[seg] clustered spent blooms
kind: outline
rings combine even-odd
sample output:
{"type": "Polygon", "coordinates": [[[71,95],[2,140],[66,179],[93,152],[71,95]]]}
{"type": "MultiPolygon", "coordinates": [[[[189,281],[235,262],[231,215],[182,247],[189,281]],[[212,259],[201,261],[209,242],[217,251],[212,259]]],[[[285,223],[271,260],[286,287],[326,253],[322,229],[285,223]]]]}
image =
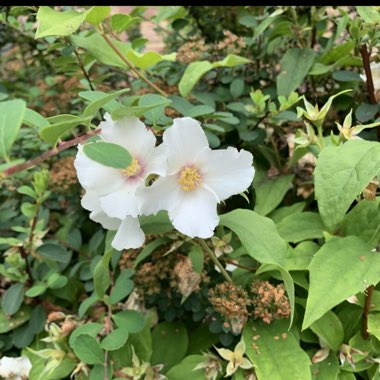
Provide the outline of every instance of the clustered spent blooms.
{"type": "Polygon", "coordinates": [[[69,190],[77,184],[77,178],[74,166],[74,156],[69,156],[61,159],[53,164],[50,173],[50,179],[49,179],[52,191],[61,193],[69,190]]]}
{"type": "Polygon", "coordinates": [[[90,218],[110,230],[117,230],[111,245],[118,250],[141,247],[146,239],[140,225],[139,216],[156,214],[161,210],[166,210],[173,225],[178,231],[190,237],[210,238],[219,222],[217,211],[217,204],[233,195],[245,191],[254,178],[253,157],[250,152],[230,147],[226,149],[211,150],[206,135],[198,121],[189,117],[177,118],[173,120],[173,125],[163,133],[163,143],[157,147],[155,135],[137,117],[125,117],[114,122],[110,115],[106,113],[104,121],[100,123],[100,141],[121,145],[131,154],[132,160],[129,166],[123,169],[117,169],[105,166],[91,159],[84,154],[82,145],[78,145],[78,152],[74,163],[80,183],[86,191],[81,202],[83,207],[91,212],[90,218]],[[150,187],[146,183],[152,175],[159,176],[150,187]]]}
{"type": "Polygon", "coordinates": [[[232,331],[238,335],[251,315],[254,319],[260,319],[265,323],[269,324],[276,319],[289,318],[291,312],[288,298],[287,298],[283,284],[275,286],[266,281],[260,280],[256,280],[252,282],[249,293],[239,286],[225,282],[218,284],[213,288],[208,291],[209,299],[215,311],[221,314],[225,320],[231,323],[232,331]]]}

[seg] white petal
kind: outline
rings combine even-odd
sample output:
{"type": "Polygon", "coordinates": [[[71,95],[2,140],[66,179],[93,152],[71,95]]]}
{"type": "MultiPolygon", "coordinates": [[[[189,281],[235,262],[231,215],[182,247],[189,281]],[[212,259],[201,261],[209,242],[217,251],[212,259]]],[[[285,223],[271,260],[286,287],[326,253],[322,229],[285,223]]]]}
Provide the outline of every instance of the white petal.
{"type": "Polygon", "coordinates": [[[155,214],[161,210],[165,210],[170,211],[182,198],[184,193],[181,189],[177,181],[177,175],[171,175],[173,176],[162,177],[158,178],[150,187],[139,190],[139,195],[144,199],[141,210],[142,214],[146,215],[155,214]]]}
{"type": "Polygon", "coordinates": [[[145,160],[144,177],[146,177],[151,174],[164,175],[166,174],[167,162],[167,148],[162,144],[157,147],[147,156],[145,160]]]}
{"type": "Polygon", "coordinates": [[[173,120],[173,126],[164,131],[163,138],[163,142],[168,148],[168,174],[173,174],[185,165],[191,165],[199,152],[209,147],[207,138],[203,130],[198,121],[189,117],[185,117],[181,118],[177,118],[173,120]]]}
{"type": "Polygon", "coordinates": [[[101,224],[103,228],[111,230],[117,230],[122,220],[118,219],[109,217],[101,208],[99,196],[96,192],[86,191],[85,195],[83,196],[81,201],[82,207],[92,212],[90,214],[90,219],[96,222],[101,224]]]}
{"type": "Polygon", "coordinates": [[[119,250],[132,248],[133,249],[141,247],[144,243],[145,239],[145,235],[140,226],[139,219],[127,216],[122,222],[111,244],[114,249],[119,250]]]}
{"type": "Polygon", "coordinates": [[[123,184],[124,180],[123,176],[120,170],[104,166],[90,159],[82,152],[83,146],[78,145],[78,152],[74,163],[79,181],[84,188],[93,190],[100,194],[105,194],[115,190],[123,184]]]}
{"type": "Polygon", "coordinates": [[[197,159],[197,164],[200,168],[204,187],[210,189],[219,199],[219,201],[226,199],[231,196],[244,191],[251,185],[255,171],[252,165],[253,157],[251,153],[245,150],[240,150],[240,152],[235,148],[230,147],[222,150],[210,150],[201,152],[197,159]]]}
{"type": "Polygon", "coordinates": [[[136,186],[131,185],[129,186],[126,184],[117,191],[108,194],[104,196],[100,197],[100,203],[101,207],[105,212],[108,216],[116,218],[123,219],[128,215],[135,217],[137,217],[139,213],[140,205],[139,199],[135,196],[136,190],[136,186]]]}
{"type": "Polygon", "coordinates": [[[154,148],[156,143],[156,139],[152,131],[147,129],[145,125],[136,117],[130,116],[114,121],[107,114],[106,120],[100,123],[99,127],[101,130],[100,136],[105,141],[120,145],[127,149],[131,154],[135,158],[143,160],[154,148]]]}
{"type": "Polygon", "coordinates": [[[202,188],[199,188],[188,193],[182,192],[182,199],[178,203],[174,205],[174,209],[169,209],[169,217],[176,229],[186,235],[193,237],[208,238],[213,236],[214,230],[219,222],[219,218],[217,214],[217,201],[212,193],[202,188]]]}

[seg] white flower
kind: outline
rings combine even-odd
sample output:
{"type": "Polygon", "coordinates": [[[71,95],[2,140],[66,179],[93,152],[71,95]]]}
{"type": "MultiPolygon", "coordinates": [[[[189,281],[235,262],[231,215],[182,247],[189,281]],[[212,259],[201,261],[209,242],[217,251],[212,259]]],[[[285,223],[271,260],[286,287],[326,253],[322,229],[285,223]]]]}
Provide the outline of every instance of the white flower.
{"type": "Polygon", "coordinates": [[[82,206],[91,212],[89,217],[97,222],[101,223],[103,227],[112,230],[118,230],[111,245],[118,250],[126,248],[139,248],[143,243],[145,238],[138,219],[143,201],[141,194],[141,189],[145,188],[145,179],[152,174],[165,174],[165,159],[163,149],[155,147],[156,139],[152,131],[148,130],[142,122],[136,117],[125,117],[116,121],[112,121],[110,114],[105,114],[105,121],[100,123],[99,127],[101,130],[100,137],[102,141],[118,144],[128,150],[132,157],[132,162],[126,169],[117,169],[105,166],[90,159],[83,152],[83,146],[78,145],[78,152],[74,164],[77,171],[78,178],[86,193],[82,199],[82,206]]]}
{"type": "MultiPolygon", "coordinates": [[[[377,62],[372,62],[370,65],[374,89],[375,96],[378,101],[380,100],[380,94],[379,96],[380,86],[380,62],[376,63],[377,62]]],[[[363,81],[366,81],[367,79],[365,74],[361,74],[360,76],[363,81]]]]}
{"type": "Polygon", "coordinates": [[[0,360],[0,377],[11,380],[23,380],[28,378],[30,370],[32,367],[30,360],[26,356],[16,357],[9,357],[3,356],[0,360]]]}
{"type": "Polygon", "coordinates": [[[210,150],[207,139],[198,121],[188,117],[174,119],[173,126],[166,130],[163,135],[163,145],[166,149],[167,159],[167,171],[166,176],[160,177],[148,188],[144,190],[146,194],[143,209],[144,214],[156,213],[161,209],[167,210],[171,221],[177,230],[191,237],[209,238],[213,235],[213,231],[220,221],[217,212],[217,203],[243,191],[251,184],[254,174],[254,169],[252,165],[253,156],[250,152],[230,147],[222,150],[210,150]]]}

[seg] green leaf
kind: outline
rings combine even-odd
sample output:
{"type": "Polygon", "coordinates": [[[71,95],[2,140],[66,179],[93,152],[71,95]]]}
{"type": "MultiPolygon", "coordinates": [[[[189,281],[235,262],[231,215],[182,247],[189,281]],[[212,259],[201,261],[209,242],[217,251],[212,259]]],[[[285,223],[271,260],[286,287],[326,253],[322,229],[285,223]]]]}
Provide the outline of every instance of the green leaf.
{"type": "Polygon", "coordinates": [[[379,340],[380,340],[380,313],[370,313],[368,316],[368,332],[373,335],[379,340]]]}
{"type": "Polygon", "coordinates": [[[348,214],[346,214],[342,223],[342,231],[345,236],[352,235],[359,237],[368,244],[369,249],[375,248],[380,240],[380,196],[375,201],[362,199],[348,214]]]}
{"type": "Polygon", "coordinates": [[[199,116],[208,115],[214,112],[215,112],[215,108],[205,105],[197,105],[199,106],[194,106],[184,114],[184,116],[188,116],[194,118],[198,117],[199,116]]]}
{"type": "Polygon", "coordinates": [[[179,322],[161,322],[153,328],[152,337],[152,352],[151,365],[164,364],[164,371],[168,370],[184,358],[188,347],[188,336],[187,331],[183,323],[179,322]]]}
{"type": "Polygon", "coordinates": [[[310,329],[325,343],[334,351],[338,351],[340,347],[344,340],[344,332],[342,324],[336,314],[329,310],[323,317],[319,319],[310,326],[310,329]]]}
{"type": "Polygon", "coordinates": [[[93,101],[87,106],[83,112],[82,117],[86,118],[90,116],[94,116],[96,112],[106,104],[113,100],[117,97],[129,91],[129,89],[123,89],[110,94],[105,94],[104,96],[93,101]]]}
{"type": "Polygon", "coordinates": [[[89,11],[85,19],[85,21],[89,22],[90,24],[95,26],[97,25],[105,19],[110,14],[111,8],[110,6],[93,6],[89,11]]]}
{"type": "Polygon", "coordinates": [[[380,12],[373,6],[356,6],[356,9],[360,16],[365,22],[375,24],[379,24],[380,22],[380,12]]]}
{"type": "Polygon", "coordinates": [[[133,268],[137,267],[139,263],[149,256],[159,247],[168,242],[169,242],[169,239],[165,238],[157,238],[148,243],[140,252],[136,258],[134,262],[133,268]]]}
{"type": "MultiPolygon", "coordinates": [[[[79,96],[91,102],[93,102],[101,99],[109,95],[109,94],[105,93],[101,91],[82,91],[78,93],[79,96]]],[[[102,105],[102,108],[106,111],[110,113],[111,113],[116,109],[121,107],[121,103],[120,103],[114,99],[102,105]]]]}
{"type": "Polygon", "coordinates": [[[10,286],[5,292],[2,297],[1,305],[4,312],[8,314],[8,315],[12,315],[16,313],[20,308],[22,304],[24,297],[24,286],[22,283],[18,283],[10,286]]]}
{"type": "Polygon", "coordinates": [[[170,231],[174,228],[171,222],[166,211],[159,211],[156,215],[142,216],[140,218],[140,223],[141,227],[146,234],[156,234],[165,233],[170,231]]]}
{"type": "Polygon", "coordinates": [[[89,335],[82,334],[77,337],[74,342],[72,347],[75,353],[81,361],[87,364],[93,365],[94,364],[102,364],[104,360],[104,354],[102,349],[98,341],[93,337],[89,335]]]}
{"type": "Polygon", "coordinates": [[[204,255],[203,250],[201,247],[194,245],[190,250],[188,256],[191,261],[193,269],[196,273],[201,274],[203,269],[204,263],[204,255]]]}
{"type": "MultiPolygon", "coordinates": [[[[71,36],[71,37],[75,45],[87,50],[92,55],[100,62],[104,64],[124,68],[128,68],[127,64],[119,57],[103,38],[100,34],[95,33],[88,37],[71,36]]],[[[159,53],[151,51],[142,53],[135,52],[132,48],[130,44],[115,40],[111,38],[112,42],[123,55],[135,66],[141,69],[145,69],[156,64],[161,61],[166,60],[171,61],[175,61],[175,53],[167,55],[160,55],[159,53]]]]}
{"type": "Polygon", "coordinates": [[[129,152],[125,148],[120,145],[99,141],[100,142],[88,143],[83,146],[83,152],[91,159],[105,166],[106,166],[118,169],[124,169],[128,167],[132,162],[132,158],[129,152]]]}
{"type": "Polygon", "coordinates": [[[29,297],[33,298],[38,296],[42,294],[47,290],[47,286],[45,283],[39,282],[37,283],[36,283],[29,289],[25,293],[27,297],[29,297]]]}
{"type": "Polygon", "coordinates": [[[106,251],[101,259],[97,264],[94,270],[94,286],[96,294],[100,300],[102,299],[111,283],[111,280],[109,270],[109,263],[113,254],[115,251],[114,249],[110,249],[106,251]]]}
{"type": "Polygon", "coordinates": [[[99,300],[99,299],[96,293],[94,293],[89,297],[84,300],[80,305],[78,309],[78,314],[79,318],[83,318],[83,317],[87,311],[93,304],[99,300]]]}
{"type": "Polygon", "coordinates": [[[310,275],[310,285],[305,314],[302,329],[305,329],[334,307],[349,297],[359,292],[364,292],[369,285],[377,283],[380,279],[380,273],[378,269],[380,265],[380,255],[376,252],[369,251],[365,243],[360,239],[354,236],[351,236],[343,238],[333,237],[325,243],[315,255],[309,267],[310,275]]]}
{"type": "Polygon", "coordinates": [[[140,19],[139,17],[131,17],[130,15],[124,14],[116,14],[111,16],[110,23],[112,28],[116,33],[120,33],[125,30],[126,30],[133,25],[139,23],[140,19]]]}
{"type": "Polygon", "coordinates": [[[115,120],[122,118],[126,116],[134,116],[139,117],[143,115],[147,112],[153,110],[158,107],[166,106],[166,105],[170,104],[171,100],[164,98],[163,99],[155,103],[143,106],[137,106],[121,107],[114,110],[111,115],[112,115],[112,119],[115,120]]]}
{"type": "Polygon", "coordinates": [[[280,236],[274,223],[271,219],[259,215],[253,211],[241,209],[240,208],[220,216],[220,224],[227,227],[236,233],[239,237],[244,247],[249,255],[261,263],[276,264],[282,266],[285,262],[285,258],[287,250],[287,246],[285,242],[280,236]]]}
{"type": "Polygon", "coordinates": [[[52,289],[59,289],[65,286],[68,282],[67,276],[66,278],[65,276],[58,274],[60,273],[54,273],[48,278],[47,282],[47,286],[52,289]]]}
{"type": "Polygon", "coordinates": [[[102,330],[103,326],[102,324],[94,322],[89,322],[91,323],[86,323],[76,328],[70,335],[69,340],[69,344],[72,348],[78,336],[83,334],[88,335],[89,335],[95,338],[100,331],[102,330]]]}
{"type": "Polygon", "coordinates": [[[352,203],[369,182],[377,173],[380,166],[380,143],[362,140],[351,140],[338,147],[332,146],[324,148],[321,152],[319,156],[314,174],[315,176],[315,193],[319,209],[323,222],[332,232],[343,219],[346,212],[352,203]]]}
{"type": "Polygon", "coordinates": [[[110,304],[115,304],[130,294],[134,287],[134,283],[130,278],[131,275],[129,271],[125,270],[118,276],[118,277],[112,290],[109,299],[110,304]]]}
{"type": "Polygon", "coordinates": [[[268,325],[258,322],[253,323],[249,322],[245,327],[243,331],[243,336],[246,346],[246,354],[255,366],[255,372],[258,380],[311,380],[310,360],[305,351],[301,348],[297,339],[292,331],[288,331],[288,325],[286,320],[277,320],[268,325]]]}
{"type": "Polygon", "coordinates": [[[191,380],[204,380],[206,375],[205,374],[205,369],[201,369],[193,370],[197,365],[205,360],[204,355],[189,355],[182,360],[177,364],[172,367],[167,373],[166,375],[169,380],[188,380],[191,375],[191,380]]]}
{"type": "Polygon", "coordinates": [[[0,102],[0,157],[9,162],[9,154],[14,143],[16,139],[26,111],[26,104],[23,100],[19,99],[13,100],[0,102]]]}
{"type": "Polygon", "coordinates": [[[279,176],[275,178],[268,178],[264,172],[257,170],[255,176],[253,186],[255,190],[256,197],[255,202],[255,206],[254,211],[261,215],[265,216],[275,209],[280,203],[288,190],[293,179],[294,175],[279,176]]]}
{"type": "Polygon", "coordinates": [[[335,80],[343,82],[354,81],[361,81],[361,78],[359,74],[355,72],[350,71],[346,71],[342,70],[344,71],[338,71],[334,72],[332,76],[335,80]]]}
{"type": "Polygon", "coordinates": [[[134,310],[125,310],[113,315],[112,317],[118,327],[126,330],[131,333],[137,333],[141,331],[144,327],[145,322],[144,317],[141,313],[134,310]]]}
{"type": "Polygon", "coordinates": [[[109,351],[113,351],[123,347],[126,342],[128,338],[129,334],[128,330],[124,330],[123,328],[118,328],[113,331],[103,339],[101,343],[101,347],[105,350],[109,351]]]}
{"type": "Polygon", "coordinates": [[[150,106],[153,104],[161,104],[159,103],[163,104],[152,109],[144,113],[144,117],[150,121],[154,124],[156,124],[163,115],[164,117],[164,112],[165,106],[171,103],[171,101],[164,97],[160,95],[154,94],[149,94],[142,96],[139,100],[138,106],[147,107],[145,106],[150,106]]]}
{"type": "Polygon", "coordinates": [[[320,215],[318,213],[310,212],[304,212],[300,213],[294,214],[285,218],[279,223],[277,224],[277,228],[280,235],[285,241],[295,243],[305,240],[312,239],[323,238],[323,234],[324,226],[321,219],[320,215]]]}
{"type": "Polygon", "coordinates": [[[338,376],[340,370],[339,367],[340,364],[336,355],[335,352],[331,351],[328,357],[322,361],[318,363],[312,364],[311,370],[312,372],[312,380],[341,380],[338,376]]]}
{"type": "Polygon", "coordinates": [[[204,74],[213,69],[214,67],[211,62],[207,61],[201,61],[197,62],[193,62],[188,65],[179,83],[178,88],[181,95],[185,97],[190,94],[191,90],[204,74]]]}
{"type": "Polygon", "coordinates": [[[40,129],[39,132],[40,137],[46,142],[52,145],[56,145],[59,138],[69,132],[70,130],[79,125],[87,125],[88,122],[91,121],[91,117],[82,118],[74,115],[59,115],[65,117],[59,119],[60,121],[49,125],[40,129]]]}
{"type": "Polygon", "coordinates": [[[189,95],[191,91],[195,85],[203,75],[209,71],[214,68],[221,67],[233,67],[239,65],[246,64],[252,62],[249,59],[239,56],[232,54],[230,54],[223,59],[223,60],[212,63],[208,61],[199,61],[190,63],[187,67],[179,83],[178,87],[181,95],[185,97],[185,96],[189,95]]]}
{"type": "Polygon", "coordinates": [[[41,115],[32,109],[26,108],[24,117],[23,122],[25,124],[32,127],[39,129],[50,125],[48,121],[41,115]]]}
{"type": "Polygon", "coordinates": [[[23,185],[25,186],[20,186],[17,190],[18,193],[27,195],[33,198],[33,199],[37,199],[38,197],[34,190],[31,187],[27,186],[23,185]]]}
{"type": "Polygon", "coordinates": [[[81,13],[79,12],[73,11],[55,12],[52,8],[45,6],[40,6],[37,13],[37,17],[38,25],[36,33],[35,38],[40,38],[48,36],[67,36],[72,34],[79,28],[81,24],[85,19],[87,15],[92,9],[86,11],[81,13]]]}
{"type": "Polygon", "coordinates": [[[67,263],[71,256],[65,248],[57,244],[51,243],[45,243],[37,248],[37,254],[42,257],[51,260],[63,263],[67,263]]]}
{"type": "Polygon", "coordinates": [[[277,86],[277,92],[278,96],[289,96],[291,92],[298,88],[304,80],[314,62],[315,57],[315,53],[312,49],[306,48],[302,49],[296,48],[291,48],[286,50],[286,52],[280,62],[281,67],[281,71],[276,80],[277,86]]]}
{"type": "Polygon", "coordinates": [[[358,120],[363,123],[367,122],[369,120],[373,119],[379,110],[379,104],[373,104],[363,103],[359,105],[359,106],[355,111],[355,115],[358,120]]]}
{"type": "Polygon", "coordinates": [[[23,305],[15,314],[10,317],[8,314],[6,314],[4,310],[0,310],[0,334],[3,334],[15,329],[23,324],[29,320],[31,315],[32,307],[23,305]]]}
{"type": "Polygon", "coordinates": [[[285,268],[289,271],[306,270],[310,263],[315,253],[318,251],[319,247],[316,243],[309,241],[299,243],[294,249],[289,249],[287,254],[285,268]]]}

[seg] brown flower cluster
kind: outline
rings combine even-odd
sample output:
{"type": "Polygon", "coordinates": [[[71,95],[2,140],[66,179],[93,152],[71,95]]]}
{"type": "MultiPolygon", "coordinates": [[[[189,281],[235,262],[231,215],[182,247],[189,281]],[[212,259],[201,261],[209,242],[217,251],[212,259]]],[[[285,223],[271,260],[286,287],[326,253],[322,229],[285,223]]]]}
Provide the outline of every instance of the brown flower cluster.
{"type": "Polygon", "coordinates": [[[233,332],[240,333],[248,318],[249,314],[248,308],[250,304],[249,294],[244,289],[239,286],[231,284],[227,282],[218,284],[208,292],[209,299],[214,309],[223,316],[225,320],[230,322],[233,332]]]}
{"type": "Polygon", "coordinates": [[[54,163],[50,171],[50,183],[52,191],[56,192],[63,193],[69,190],[78,183],[76,173],[74,166],[74,156],[68,156],[62,158],[54,163]]]}
{"type": "Polygon", "coordinates": [[[216,50],[224,55],[233,54],[240,55],[246,47],[246,45],[243,37],[239,37],[233,33],[227,30],[223,32],[224,36],[225,36],[223,40],[219,41],[216,45],[216,50]]]}
{"type": "Polygon", "coordinates": [[[274,286],[267,281],[254,281],[251,285],[251,291],[254,296],[252,300],[252,304],[254,308],[252,313],[255,319],[261,318],[265,323],[270,324],[275,319],[289,318],[291,312],[288,298],[287,298],[283,284],[281,284],[274,286]]]}
{"type": "Polygon", "coordinates": [[[194,36],[193,36],[185,44],[180,47],[176,55],[177,62],[184,64],[188,64],[192,62],[202,60],[206,58],[209,51],[212,50],[212,45],[206,44],[204,39],[194,36]]]}
{"type": "Polygon", "coordinates": [[[225,321],[231,323],[233,333],[240,333],[250,315],[255,319],[262,319],[265,323],[269,324],[275,319],[288,318],[290,315],[290,306],[283,284],[274,286],[267,281],[258,280],[251,283],[250,294],[239,286],[224,282],[209,290],[209,299],[214,309],[224,317],[225,321]]]}

